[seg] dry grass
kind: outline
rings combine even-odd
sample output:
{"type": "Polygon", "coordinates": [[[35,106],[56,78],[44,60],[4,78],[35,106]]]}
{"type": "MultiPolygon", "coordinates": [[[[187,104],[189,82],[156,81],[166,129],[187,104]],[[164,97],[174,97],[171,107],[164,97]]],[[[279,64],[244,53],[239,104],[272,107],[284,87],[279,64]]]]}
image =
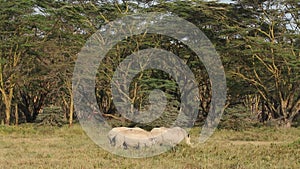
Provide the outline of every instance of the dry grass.
{"type": "MultiPolygon", "coordinates": [[[[216,131],[212,137],[206,143],[197,145],[194,149],[181,144],[175,151],[171,151],[154,157],[138,159],[133,159],[117,156],[105,151],[92,142],[82,130],[80,126],[76,125],[71,128],[65,127],[60,128],[40,127],[35,127],[32,125],[22,125],[18,127],[13,126],[9,127],[0,126],[0,168],[102,168],[106,169],[119,168],[123,169],[142,168],[172,169],[183,168],[242,168],[262,168],[299,168],[300,164],[300,128],[287,129],[260,128],[236,132],[237,131],[222,130],[216,131]]],[[[194,128],[191,133],[194,143],[200,130],[194,128]]]]}

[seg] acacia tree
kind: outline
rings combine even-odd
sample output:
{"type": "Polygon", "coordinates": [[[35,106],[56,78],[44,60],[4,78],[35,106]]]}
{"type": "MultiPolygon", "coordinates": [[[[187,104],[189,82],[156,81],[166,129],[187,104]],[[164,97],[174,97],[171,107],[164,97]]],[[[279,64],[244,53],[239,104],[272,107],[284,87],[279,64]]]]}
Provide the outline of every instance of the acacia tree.
{"type": "Polygon", "coordinates": [[[4,0],[0,2],[1,11],[0,14],[0,36],[1,40],[0,45],[1,49],[0,50],[0,91],[1,95],[5,108],[5,123],[8,124],[10,123],[12,105],[13,103],[13,98],[15,97],[16,87],[21,85],[25,80],[21,72],[21,65],[28,55],[27,54],[28,50],[33,44],[31,43],[34,36],[34,32],[33,25],[28,25],[28,23],[31,23],[32,16],[31,16],[34,12],[33,5],[33,1],[4,1],[4,0]]]}
{"type": "Polygon", "coordinates": [[[72,93],[68,89],[72,88],[69,83],[72,70],[72,64],[83,42],[87,35],[81,32],[87,27],[82,20],[80,13],[76,11],[76,6],[70,6],[67,2],[47,1],[23,1],[22,0],[13,2],[7,1],[1,1],[1,28],[1,45],[0,86],[1,95],[5,111],[6,123],[8,124],[10,120],[13,101],[19,107],[19,111],[23,113],[27,122],[33,122],[43,106],[51,104],[60,104],[62,95],[56,96],[62,88],[67,89],[65,93],[72,93]]]}
{"type": "MultiPolygon", "coordinates": [[[[106,89],[99,91],[100,98],[101,97],[111,98],[110,81],[113,73],[117,65],[127,56],[134,52],[148,48],[161,48],[172,52],[184,60],[194,73],[195,74],[200,92],[200,110],[202,115],[206,116],[209,110],[211,94],[209,79],[204,67],[192,51],[191,51],[178,40],[158,35],[146,34],[142,35],[136,36],[126,39],[113,48],[109,54],[104,60],[104,63],[100,65],[98,80],[99,88],[103,87],[106,89]]],[[[210,36],[209,38],[214,38],[214,42],[216,42],[218,38],[213,32],[220,31],[221,27],[214,21],[223,17],[217,13],[223,11],[229,5],[219,4],[212,4],[201,2],[196,2],[192,4],[187,2],[177,1],[175,2],[161,2],[157,4],[153,4],[148,8],[138,8],[138,12],[146,12],[157,11],[175,14],[188,20],[193,23],[210,36]]],[[[180,93],[173,79],[165,73],[161,71],[151,70],[153,71],[144,71],[138,74],[132,83],[132,87],[129,95],[125,97],[130,99],[135,108],[142,109],[147,105],[147,96],[149,93],[142,91],[147,91],[150,89],[161,89],[172,96],[173,100],[169,102],[168,109],[177,109],[180,102],[180,93]]],[[[111,106],[104,105],[106,112],[113,113],[112,109],[114,108],[112,101],[108,101],[111,106]]],[[[129,5],[129,10],[133,7],[129,5]]],[[[170,112],[169,117],[172,116],[170,112]]]]}
{"type": "Polygon", "coordinates": [[[91,1],[80,0],[76,1],[69,1],[50,3],[43,3],[45,10],[44,12],[49,15],[49,19],[53,21],[54,28],[49,32],[53,35],[46,40],[51,42],[51,44],[56,47],[51,51],[46,51],[47,55],[46,60],[51,61],[50,67],[51,71],[49,74],[55,74],[58,79],[54,78],[56,83],[52,87],[56,92],[52,94],[58,96],[54,102],[62,106],[66,113],[65,116],[68,118],[70,127],[72,125],[74,117],[74,107],[72,87],[72,73],[77,55],[87,39],[90,36],[105,23],[116,18],[119,13],[119,11],[124,9],[126,12],[126,6],[125,8],[111,2],[99,1],[91,1]],[[55,53],[52,51],[58,51],[55,53]]]}
{"type": "Polygon", "coordinates": [[[85,1],[71,1],[57,2],[54,1],[50,2],[41,2],[40,5],[43,6],[43,13],[47,15],[47,19],[52,21],[52,28],[49,32],[52,36],[47,37],[46,41],[44,42],[48,48],[43,47],[41,48],[42,54],[46,57],[43,57],[43,62],[48,62],[47,66],[49,70],[46,76],[48,80],[52,82],[51,91],[47,97],[55,98],[50,103],[61,106],[65,112],[65,117],[68,118],[69,124],[71,127],[74,117],[74,106],[71,79],[77,53],[79,52],[85,41],[95,30],[95,26],[89,18],[90,17],[89,13],[96,12],[94,8],[95,6],[90,2],[85,3],[85,1]]]}
{"type": "Polygon", "coordinates": [[[231,73],[233,75],[247,83],[249,88],[252,88],[251,92],[260,96],[261,100],[263,120],[278,119],[283,126],[290,127],[293,119],[300,112],[300,96],[299,60],[300,52],[298,47],[299,43],[299,23],[298,12],[294,9],[299,9],[299,4],[288,1],[248,1],[238,1],[230,14],[226,16],[228,20],[227,27],[232,30],[231,36],[228,36],[228,49],[227,54],[236,57],[232,58],[240,63],[231,73]]]}

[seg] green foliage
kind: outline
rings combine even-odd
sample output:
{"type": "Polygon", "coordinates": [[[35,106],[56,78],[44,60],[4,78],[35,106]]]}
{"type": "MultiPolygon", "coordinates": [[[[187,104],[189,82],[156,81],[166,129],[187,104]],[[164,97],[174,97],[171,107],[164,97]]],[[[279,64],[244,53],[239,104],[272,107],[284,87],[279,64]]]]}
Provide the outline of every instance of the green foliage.
{"type": "MultiPolygon", "coordinates": [[[[42,106],[47,106],[51,104],[62,107],[65,113],[73,109],[71,102],[72,98],[72,86],[71,81],[76,55],[89,37],[105,24],[119,17],[133,13],[162,12],[176,15],[191,22],[201,29],[212,42],[220,54],[226,73],[228,85],[228,101],[233,106],[243,104],[249,95],[258,95],[262,98],[259,104],[260,110],[265,105],[266,112],[276,119],[282,118],[289,121],[299,113],[300,106],[299,95],[300,64],[299,57],[300,48],[299,31],[299,8],[298,1],[285,0],[280,2],[267,0],[263,1],[238,1],[234,4],[226,4],[214,2],[196,1],[115,1],[91,1],[21,0],[12,1],[0,0],[0,7],[0,68],[0,83],[2,102],[0,102],[1,110],[11,110],[10,104],[18,104],[20,113],[25,115],[25,121],[32,122],[37,116],[42,106]],[[11,88],[13,88],[11,98],[9,93],[11,88]],[[4,103],[4,99],[9,101],[4,103]]],[[[191,50],[181,42],[172,38],[153,34],[144,34],[128,37],[120,42],[110,50],[99,67],[95,89],[99,106],[103,113],[116,114],[118,113],[111,98],[110,82],[114,72],[119,64],[129,55],[140,50],[151,48],[161,48],[172,52],[183,60],[190,68],[195,75],[199,87],[200,101],[199,111],[204,119],[209,110],[211,95],[210,81],[204,66],[191,50]]],[[[145,110],[149,104],[149,90],[160,89],[166,93],[168,100],[167,107],[161,118],[149,125],[156,125],[169,124],[177,115],[180,102],[180,93],[174,79],[164,72],[155,70],[145,70],[137,75],[132,81],[129,96],[135,107],[140,110],[145,110]]],[[[244,124],[249,120],[247,116],[239,117],[239,111],[230,109],[225,115],[225,122],[237,129],[240,123],[244,124]]],[[[8,116],[1,111],[1,118],[8,116]]]]}
{"type": "Polygon", "coordinates": [[[259,104],[263,105],[261,111],[267,112],[271,118],[279,119],[283,118],[286,123],[291,122],[295,115],[299,113],[300,107],[300,102],[298,94],[300,90],[299,66],[296,65],[299,63],[299,49],[295,47],[298,38],[294,36],[299,33],[299,25],[297,25],[299,18],[292,16],[288,18],[289,12],[288,8],[298,8],[296,5],[287,1],[263,1],[254,3],[249,1],[238,1],[233,7],[233,11],[238,11],[235,13],[228,13],[226,21],[222,23],[231,28],[232,32],[226,35],[229,42],[225,45],[226,50],[222,50],[223,55],[229,59],[231,63],[227,69],[230,85],[230,92],[234,98],[243,99],[235,93],[239,90],[242,95],[253,94],[261,95],[262,100],[259,104]],[[289,27],[292,23],[295,27],[289,27]],[[281,10],[279,6],[284,6],[281,10]]]}
{"type": "Polygon", "coordinates": [[[218,126],[218,128],[223,129],[228,129],[238,131],[248,130],[247,129],[255,127],[257,125],[255,121],[256,115],[250,114],[250,111],[247,111],[244,106],[240,105],[236,105],[238,106],[231,106],[227,108],[226,108],[220,123],[218,126]]]}
{"type": "Polygon", "coordinates": [[[49,106],[51,107],[46,107],[42,110],[44,111],[38,115],[36,121],[38,124],[39,125],[43,125],[56,126],[61,127],[66,121],[64,119],[64,114],[61,107],[53,106],[49,106]]]}

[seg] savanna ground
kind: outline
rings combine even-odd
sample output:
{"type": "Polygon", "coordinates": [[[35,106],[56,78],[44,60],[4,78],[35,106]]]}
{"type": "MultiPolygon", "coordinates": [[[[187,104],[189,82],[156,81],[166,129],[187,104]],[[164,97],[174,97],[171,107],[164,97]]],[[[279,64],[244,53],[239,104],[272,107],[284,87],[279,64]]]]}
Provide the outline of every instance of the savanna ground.
{"type": "MultiPolygon", "coordinates": [[[[189,168],[240,168],[244,169],[249,168],[269,168],[300,168],[300,128],[283,129],[281,128],[268,128],[264,127],[249,129],[243,131],[221,130],[217,130],[209,140],[203,144],[198,145],[194,148],[189,147],[184,144],[177,146],[176,150],[169,151],[160,155],[152,157],[139,159],[126,158],[111,154],[99,147],[92,141],[88,137],[78,124],[72,127],[64,126],[60,128],[52,127],[38,127],[32,124],[16,126],[0,126],[0,168],[98,168],[109,169],[118,168],[127,169],[140,168],[176,169],[189,168]]],[[[191,132],[194,143],[199,136],[200,128],[195,128],[191,132]]]]}

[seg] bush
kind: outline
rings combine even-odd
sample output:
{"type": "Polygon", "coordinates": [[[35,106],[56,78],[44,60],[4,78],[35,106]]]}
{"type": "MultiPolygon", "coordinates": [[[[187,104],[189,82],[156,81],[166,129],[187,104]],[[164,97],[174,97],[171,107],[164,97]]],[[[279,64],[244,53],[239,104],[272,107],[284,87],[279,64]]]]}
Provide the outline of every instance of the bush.
{"type": "Polygon", "coordinates": [[[44,125],[57,126],[61,127],[66,121],[64,119],[64,115],[61,107],[55,106],[51,106],[49,107],[45,107],[42,112],[37,117],[36,122],[40,125],[44,125]]]}
{"type": "Polygon", "coordinates": [[[254,126],[258,127],[258,124],[259,126],[257,119],[250,113],[251,112],[246,110],[248,109],[241,105],[239,105],[235,106],[229,107],[225,110],[218,128],[225,129],[229,129],[237,131],[240,131],[245,129],[254,127],[254,126]]]}

